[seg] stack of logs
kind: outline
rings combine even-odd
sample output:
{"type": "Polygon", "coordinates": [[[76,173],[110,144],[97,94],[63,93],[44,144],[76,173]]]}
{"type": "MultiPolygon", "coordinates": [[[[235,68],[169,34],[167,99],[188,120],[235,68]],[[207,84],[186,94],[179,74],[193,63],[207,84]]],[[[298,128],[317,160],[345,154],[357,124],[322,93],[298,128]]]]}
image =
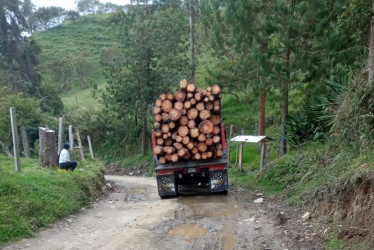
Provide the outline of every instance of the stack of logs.
{"type": "Polygon", "coordinates": [[[220,89],[219,85],[214,85],[206,89],[196,88],[195,83],[188,83],[186,79],[180,82],[180,90],[175,93],[161,94],[159,98],[155,102],[153,109],[154,119],[153,132],[156,139],[156,145],[154,148],[154,154],[156,154],[161,164],[169,162],[177,162],[181,160],[203,160],[220,157],[224,154],[221,142],[220,89]]]}

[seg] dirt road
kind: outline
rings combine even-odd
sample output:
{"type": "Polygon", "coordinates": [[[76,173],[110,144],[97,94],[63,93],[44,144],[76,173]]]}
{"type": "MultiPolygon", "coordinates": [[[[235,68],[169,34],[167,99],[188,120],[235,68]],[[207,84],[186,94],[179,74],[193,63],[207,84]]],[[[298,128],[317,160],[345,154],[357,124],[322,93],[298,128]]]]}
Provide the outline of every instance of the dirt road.
{"type": "Polygon", "coordinates": [[[321,249],[320,241],[317,235],[312,232],[312,224],[302,220],[300,212],[285,208],[273,201],[267,201],[266,197],[262,203],[253,202],[262,196],[241,188],[231,188],[227,196],[221,194],[217,195],[202,194],[191,196],[186,195],[177,198],[162,200],[157,196],[156,182],[154,178],[122,176],[106,176],[107,180],[115,184],[114,191],[100,201],[96,202],[89,208],[56,224],[53,228],[40,232],[35,238],[22,240],[18,243],[6,247],[3,249],[33,249],[37,250],[46,249],[67,249],[71,250],[94,249],[219,249],[227,250],[232,249],[321,249]]]}

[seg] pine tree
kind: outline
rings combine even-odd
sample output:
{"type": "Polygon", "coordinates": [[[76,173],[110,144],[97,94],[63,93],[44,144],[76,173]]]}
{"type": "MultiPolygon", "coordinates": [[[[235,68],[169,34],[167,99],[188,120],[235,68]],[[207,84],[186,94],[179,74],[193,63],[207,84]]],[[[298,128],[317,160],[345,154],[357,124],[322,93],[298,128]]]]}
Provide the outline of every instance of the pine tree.
{"type": "Polygon", "coordinates": [[[182,76],[184,65],[187,65],[186,60],[182,53],[186,51],[185,43],[183,43],[183,35],[188,34],[187,26],[188,22],[184,18],[180,8],[160,2],[151,4],[140,4],[136,6],[128,13],[121,12],[116,14],[112,20],[121,28],[120,32],[123,55],[123,61],[115,62],[111,68],[109,84],[105,101],[117,114],[123,117],[128,116],[134,117],[135,124],[140,116],[142,121],[142,141],[141,152],[144,157],[146,150],[146,141],[148,137],[148,112],[154,100],[160,93],[168,91],[174,85],[178,84],[182,76]]]}

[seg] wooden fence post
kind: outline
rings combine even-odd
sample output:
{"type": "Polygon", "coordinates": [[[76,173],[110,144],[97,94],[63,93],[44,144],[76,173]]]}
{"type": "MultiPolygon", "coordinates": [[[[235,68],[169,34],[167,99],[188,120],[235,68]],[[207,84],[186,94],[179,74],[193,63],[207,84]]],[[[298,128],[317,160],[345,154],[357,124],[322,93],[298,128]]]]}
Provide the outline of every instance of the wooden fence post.
{"type": "Polygon", "coordinates": [[[92,148],[91,140],[89,134],[87,137],[89,147],[89,151],[90,153],[92,158],[94,159],[94,156],[92,148]]]}
{"type": "Polygon", "coordinates": [[[57,154],[59,155],[62,149],[62,145],[63,129],[63,119],[61,116],[59,119],[59,123],[58,138],[58,149],[57,154]]]}
{"type": "Polygon", "coordinates": [[[26,158],[30,158],[30,151],[28,138],[26,129],[24,128],[26,127],[21,127],[21,135],[23,147],[23,153],[26,158]]]}
{"type": "Polygon", "coordinates": [[[69,125],[69,142],[70,148],[72,151],[74,147],[74,143],[73,132],[72,125],[69,125]]]}
{"type": "Polygon", "coordinates": [[[81,157],[81,160],[84,160],[84,153],[82,144],[79,132],[79,130],[77,127],[75,130],[78,143],[80,153],[81,157]]]}
{"type": "Polygon", "coordinates": [[[17,125],[16,116],[16,111],[14,107],[11,107],[10,110],[10,115],[12,132],[14,151],[14,156],[16,171],[20,171],[21,169],[20,163],[19,146],[19,142],[17,125]]]}
{"type": "Polygon", "coordinates": [[[240,142],[239,158],[239,171],[242,171],[242,166],[243,154],[243,150],[244,142],[240,142]]]}
{"type": "Polygon", "coordinates": [[[260,169],[261,171],[264,170],[265,160],[265,156],[266,152],[265,151],[265,146],[266,142],[260,142],[261,148],[261,156],[260,165],[260,169]]]}
{"type": "Polygon", "coordinates": [[[55,132],[56,131],[47,129],[48,128],[39,127],[39,165],[41,166],[52,167],[58,165],[57,161],[58,159],[56,144],[55,132]]]}

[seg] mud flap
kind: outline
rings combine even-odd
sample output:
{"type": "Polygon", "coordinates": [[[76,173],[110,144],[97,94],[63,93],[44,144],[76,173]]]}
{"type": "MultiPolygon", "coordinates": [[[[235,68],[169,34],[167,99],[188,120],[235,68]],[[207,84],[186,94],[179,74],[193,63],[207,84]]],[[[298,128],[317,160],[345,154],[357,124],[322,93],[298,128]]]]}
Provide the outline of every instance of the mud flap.
{"type": "Polygon", "coordinates": [[[213,192],[220,192],[227,191],[228,189],[228,178],[227,169],[225,169],[223,170],[211,171],[209,172],[210,176],[210,191],[213,192]]]}
{"type": "Polygon", "coordinates": [[[158,192],[159,196],[162,198],[170,196],[176,196],[177,194],[176,188],[174,175],[159,175],[161,176],[157,176],[157,180],[158,192]]]}

